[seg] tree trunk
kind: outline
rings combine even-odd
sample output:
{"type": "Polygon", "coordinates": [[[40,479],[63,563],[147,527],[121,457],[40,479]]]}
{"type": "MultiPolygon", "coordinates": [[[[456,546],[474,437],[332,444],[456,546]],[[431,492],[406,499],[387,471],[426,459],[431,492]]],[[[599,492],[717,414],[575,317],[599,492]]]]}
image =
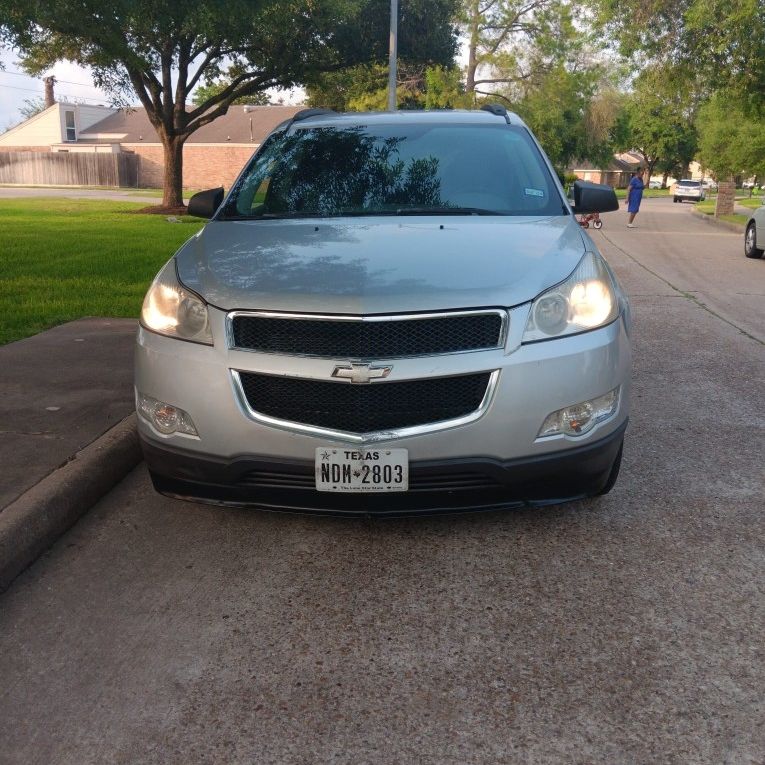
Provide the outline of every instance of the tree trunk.
{"type": "Polygon", "coordinates": [[[663,174],[662,184],[661,188],[666,190],[667,186],[667,182],[669,173],[666,170],[663,174]]]}
{"type": "Polygon", "coordinates": [[[183,150],[184,140],[176,136],[161,136],[163,141],[164,157],[163,206],[168,207],[178,207],[183,206],[182,190],[183,186],[183,150]]]}

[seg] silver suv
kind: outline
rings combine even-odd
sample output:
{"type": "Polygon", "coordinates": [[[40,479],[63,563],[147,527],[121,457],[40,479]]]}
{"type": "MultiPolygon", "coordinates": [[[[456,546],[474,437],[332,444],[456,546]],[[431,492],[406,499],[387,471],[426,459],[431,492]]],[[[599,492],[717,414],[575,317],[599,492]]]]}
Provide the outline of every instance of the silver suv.
{"type": "Polygon", "coordinates": [[[540,146],[519,118],[496,105],[480,111],[343,114],[308,109],[277,128],[260,147],[225,198],[221,188],[194,195],[188,212],[212,219],[162,269],[146,294],[137,341],[135,389],[141,441],[155,487],[164,494],[197,500],[323,512],[392,514],[548,503],[606,493],[618,476],[629,406],[630,361],[628,304],[616,278],[572,213],[619,209],[613,189],[579,181],[571,204],[540,146]]]}

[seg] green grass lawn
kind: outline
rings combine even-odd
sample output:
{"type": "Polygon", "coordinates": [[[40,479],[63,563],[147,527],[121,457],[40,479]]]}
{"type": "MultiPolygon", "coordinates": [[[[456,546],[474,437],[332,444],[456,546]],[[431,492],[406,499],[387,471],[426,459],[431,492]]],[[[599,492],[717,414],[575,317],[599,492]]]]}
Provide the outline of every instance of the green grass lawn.
{"type": "Polygon", "coordinates": [[[752,198],[736,199],[736,204],[753,210],[758,208],[763,205],[763,201],[761,197],[757,196],[752,198]]]}
{"type": "MultiPolygon", "coordinates": [[[[645,188],[643,194],[643,198],[669,197],[669,189],[653,189],[645,188]]],[[[627,189],[616,189],[617,198],[622,199],[626,198],[627,193],[627,189]]]]}
{"type": "MultiPolygon", "coordinates": [[[[707,215],[714,215],[716,201],[707,199],[706,201],[695,204],[695,209],[707,215]]],[[[719,216],[718,220],[722,220],[740,225],[744,227],[748,219],[748,216],[739,214],[735,214],[731,215],[725,215],[719,216]]]]}
{"type": "Polygon", "coordinates": [[[144,205],[139,203],[94,201],[89,199],[25,198],[0,200],[0,344],[31,335],[58,324],[86,316],[137,317],[148,285],[159,269],[185,240],[203,225],[204,221],[196,218],[180,218],[181,223],[168,223],[166,216],[128,214],[144,205]]]}

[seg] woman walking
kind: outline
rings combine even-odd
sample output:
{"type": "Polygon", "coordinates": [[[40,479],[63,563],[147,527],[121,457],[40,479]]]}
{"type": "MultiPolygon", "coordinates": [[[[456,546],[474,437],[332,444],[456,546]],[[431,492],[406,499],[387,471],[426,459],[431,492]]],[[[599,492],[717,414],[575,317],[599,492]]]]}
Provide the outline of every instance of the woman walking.
{"type": "Polygon", "coordinates": [[[642,178],[642,171],[639,166],[636,171],[631,174],[626,201],[629,218],[627,228],[634,228],[634,220],[639,210],[642,198],[644,188],[644,184],[642,178]]]}

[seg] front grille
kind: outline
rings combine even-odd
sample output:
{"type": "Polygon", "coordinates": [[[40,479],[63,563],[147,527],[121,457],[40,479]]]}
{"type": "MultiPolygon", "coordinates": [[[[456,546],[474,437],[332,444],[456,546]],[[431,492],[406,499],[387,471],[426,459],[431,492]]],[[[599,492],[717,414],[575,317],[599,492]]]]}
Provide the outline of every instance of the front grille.
{"type": "Polygon", "coordinates": [[[273,376],[239,371],[243,392],[251,409],[257,413],[292,422],[345,432],[360,433],[397,429],[454,419],[475,412],[482,402],[491,376],[490,372],[458,376],[366,384],[354,384],[273,376]]]}
{"type": "Polygon", "coordinates": [[[232,317],[233,346],[237,348],[273,353],[347,359],[390,358],[448,353],[495,348],[502,344],[503,324],[501,312],[492,312],[447,314],[425,318],[391,318],[384,320],[347,320],[279,317],[239,314],[232,317]]]}

